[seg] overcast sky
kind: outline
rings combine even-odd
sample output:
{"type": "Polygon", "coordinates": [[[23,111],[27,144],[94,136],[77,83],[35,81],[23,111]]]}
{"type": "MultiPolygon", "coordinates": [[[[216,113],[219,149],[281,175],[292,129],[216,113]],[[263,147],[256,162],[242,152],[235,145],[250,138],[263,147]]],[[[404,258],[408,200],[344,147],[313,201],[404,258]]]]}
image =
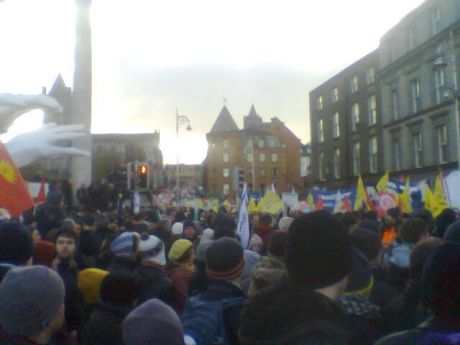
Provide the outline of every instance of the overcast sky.
{"type": "MultiPolygon", "coordinates": [[[[161,147],[167,164],[176,162],[175,116],[176,108],[191,119],[192,132],[180,131],[180,163],[201,163],[206,153],[206,135],[222,107],[224,97],[231,113],[240,127],[252,104],[266,121],[277,115],[305,143],[309,141],[308,92],[343,68],[377,48],[381,36],[424,0],[232,0],[168,0],[93,0],[92,13],[93,41],[93,106],[92,133],[161,131],[161,147]]],[[[42,86],[50,88],[58,73],[62,74],[67,84],[72,85],[75,7],[72,0],[0,0],[0,40],[2,47],[0,58],[0,93],[40,93],[42,86]]],[[[16,124],[15,130],[24,130],[40,124],[40,115],[35,112],[16,124]]]]}

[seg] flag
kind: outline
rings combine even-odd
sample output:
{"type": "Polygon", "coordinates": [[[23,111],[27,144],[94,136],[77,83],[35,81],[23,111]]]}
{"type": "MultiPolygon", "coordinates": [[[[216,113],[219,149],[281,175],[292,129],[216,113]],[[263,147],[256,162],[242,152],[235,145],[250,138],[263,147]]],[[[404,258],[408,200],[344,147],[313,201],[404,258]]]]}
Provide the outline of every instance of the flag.
{"type": "Polygon", "coordinates": [[[439,203],[442,208],[442,210],[449,207],[449,206],[444,193],[443,186],[442,176],[440,172],[437,176],[435,181],[433,194],[435,199],[439,203]]]}
{"type": "Polygon", "coordinates": [[[272,191],[267,190],[264,196],[259,202],[260,207],[260,211],[272,214],[276,214],[282,211],[283,211],[283,203],[281,199],[277,194],[272,192],[272,191]]]}
{"type": "Polygon", "coordinates": [[[369,196],[365,187],[361,176],[358,177],[358,178],[356,194],[353,209],[355,211],[361,210],[364,207],[366,211],[372,210],[372,204],[370,200],[369,196]]]}
{"type": "Polygon", "coordinates": [[[412,202],[410,190],[410,182],[409,178],[407,178],[406,183],[404,189],[402,193],[398,195],[398,204],[402,213],[410,213],[413,211],[412,206],[412,202]]]}
{"type": "Polygon", "coordinates": [[[319,194],[317,199],[318,199],[317,201],[315,210],[320,210],[324,209],[324,205],[322,196],[320,195],[322,194],[319,194]]]}
{"type": "Polygon", "coordinates": [[[434,217],[436,217],[440,215],[444,208],[443,207],[436,199],[428,184],[426,184],[425,187],[425,203],[424,207],[431,212],[434,217]]]}
{"type": "Polygon", "coordinates": [[[19,171],[13,162],[4,144],[0,140],[0,207],[6,208],[14,217],[19,217],[24,212],[34,207],[34,205],[28,189],[19,171]]]}
{"type": "Polygon", "coordinates": [[[33,200],[35,204],[37,204],[45,202],[46,198],[45,191],[45,183],[43,178],[42,177],[38,194],[33,200]]]}
{"type": "Polygon", "coordinates": [[[256,205],[255,199],[251,197],[249,201],[248,208],[248,212],[251,213],[255,213],[260,211],[260,209],[259,205],[256,205]]]}
{"type": "Polygon", "coordinates": [[[248,200],[246,183],[244,183],[241,202],[239,212],[239,216],[237,229],[237,233],[240,239],[241,244],[244,249],[249,248],[250,234],[249,228],[248,205],[248,200]]]}
{"type": "Polygon", "coordinates": [[[315,204],[313,196],[311,193],[309,193],[306,200],[307,208],[307,212],[311,212],[315,210],[315,204]]]}
{"type": "Polygon", "coordinates": [[[387,171],[378,182],[376,186],[377,191],[380,192],[386,192],[388,188],[389,176],[389,172],[387,171]]]}
{"type": "Polygon", "coordinates": [[[334,208],[334,212],[332,213],[337,213],[342,212],[342,196],[340,190],[337,192],[336,199],[334,208]]]}

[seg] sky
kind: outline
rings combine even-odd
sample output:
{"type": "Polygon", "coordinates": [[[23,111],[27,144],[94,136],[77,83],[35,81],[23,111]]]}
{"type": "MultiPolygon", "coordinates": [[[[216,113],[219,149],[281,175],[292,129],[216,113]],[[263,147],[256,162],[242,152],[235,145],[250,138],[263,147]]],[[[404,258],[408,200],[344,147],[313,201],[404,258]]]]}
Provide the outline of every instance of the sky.
{"type": "MultiPolygon", "coordinates": [[[[277,115],[306,144],[310,138],[308,92],[377,47],[381,36],[424,0],[231,0],[168,0],[93,0],[92,11],[93,59],[93,98],[92,133],[128,133],[160,131],[164,163],[175,164],[178,147],[179,163],[200,164],[206,156],[206,136],[225,102],[240,129],[252,103],[266,122],[277,115]],[[177,140],[175,130],[175,110],[189,118],[193,131],[181,129],[177,140]]],[[[72,86],[75,9],[73,0],[0,0],[0,40],[2,47],[0,58],[0,93],[40,94],[43,86],[49,89],[60,72],[68,86],[72,86]]],[[[40,127],[43,116],[40,111],[34,111],[17,120],[10,130],[12,134],[40,127]]]]}

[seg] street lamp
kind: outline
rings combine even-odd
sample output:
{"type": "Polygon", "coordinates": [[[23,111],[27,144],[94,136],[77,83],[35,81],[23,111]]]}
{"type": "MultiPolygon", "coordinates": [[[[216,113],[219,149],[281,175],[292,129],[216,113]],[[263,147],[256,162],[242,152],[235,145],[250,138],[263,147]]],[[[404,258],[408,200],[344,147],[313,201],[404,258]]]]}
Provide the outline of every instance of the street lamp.
{"type": "Polygon", "coordinates": [[[179,115],[178,109],[176,109],[176,145],[177,143],[176,152],[176,201],[178,205],[179,203],[180,196],[179,187],[179,130],[180,126],[185,126],[186,124],[186,130],[191,132],[192,128],[188,117],[183,115],[179,115]]]}

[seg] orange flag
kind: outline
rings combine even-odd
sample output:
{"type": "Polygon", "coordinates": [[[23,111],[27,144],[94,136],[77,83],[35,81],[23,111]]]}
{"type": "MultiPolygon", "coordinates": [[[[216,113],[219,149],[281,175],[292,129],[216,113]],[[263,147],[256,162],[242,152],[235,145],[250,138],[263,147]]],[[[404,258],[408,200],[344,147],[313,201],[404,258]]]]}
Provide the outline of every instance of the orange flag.
{"type": "Polygon", "coordinates": [[[6,148],[2,142],[0,142],[0,207],[4,207],[15,217],[19,217],[24,212],[34,206],[33,201],[26,185],[19,171],[14,164],[6,148]]]}
{"type": "Polygon", "coordinates": [[[45,183],[43,178],[42,177],[39,192],[37,196],[33,199],[35,204],[37,204],[45,202],[46,198],[45,189],[45,183]]]}

